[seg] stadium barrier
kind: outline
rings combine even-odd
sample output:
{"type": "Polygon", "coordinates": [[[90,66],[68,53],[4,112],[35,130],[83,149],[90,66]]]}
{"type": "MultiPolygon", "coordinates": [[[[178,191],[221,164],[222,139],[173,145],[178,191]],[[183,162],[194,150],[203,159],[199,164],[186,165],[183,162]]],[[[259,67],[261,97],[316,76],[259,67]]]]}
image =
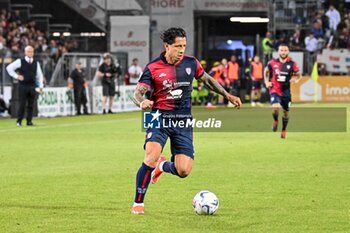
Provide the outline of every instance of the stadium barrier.
{"type": "MultiPolygon", "coordinates": [[[[115,95],[113,103],[112,110],[114,112],[120,112],[133,111],[140,110],[134,103],[132,100],[133,93],[135,89],[135,86],[131,86],[121,85],[120,87],[119,85],[119,90],[118,94],[115,95]]],[[[102,111],[102,86],[95,86],[94,88],[93,86],[92,105],[92,112],[95,113],[101,113],[102,111]]]]}
{"type": "Polygon", "coordinates": [[[304,77],[300,82],[296,84],[292,84],[291,91],[292,89],[292,101],[295,102],[350,102],[350,76],[318,76],[317,82],[309,77],[304,77]]]}
{"type": "MultiPolygon", "coordinates": [[[[65,87],[56,87],[52,88],[45,88],[45,92],[41,95],[40,94],[37,101],[38,105],[38,116],[43,117],[67,116],[71,115],[75,115],[75,110],[73,94],[73,90],[65,87]]],[[[132,97],[135,86],[120,86],[119,95],[115,95],[112,111],[117,112],[134,111],[140,109],[132,102],[132,97]]],[[[93,88],[93,93],[91,96],[89,93],[90,91],[87,87],[87,101],[88,111],[92,113],[102,113],[102,86],[98,86],[93,88]]]]}
{"type": "Polygon", "coordinates": [[[334,50],[328,49],[323,49],[321,54],[318,55],[317,59],[318,63],[321,63],[325,65],[325,68],[327,72],[332,73],[344,74],[348,74],[350,67],[350,52],[346,49],[332,49],[334,50]]]}

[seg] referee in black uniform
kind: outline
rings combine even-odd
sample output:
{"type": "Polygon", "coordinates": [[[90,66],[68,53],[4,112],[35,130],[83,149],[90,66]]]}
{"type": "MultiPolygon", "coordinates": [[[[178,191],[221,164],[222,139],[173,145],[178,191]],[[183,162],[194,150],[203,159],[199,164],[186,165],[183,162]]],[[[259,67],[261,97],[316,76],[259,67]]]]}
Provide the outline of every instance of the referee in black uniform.
{"type": "Polygon", "coordinates": [[[17,116],[17,126],[21,126],[25,111],[27,105],[27,113],[26,118],[27,122],[27,126],[33,126],[32,118],[33,118],[34,101],[36,96],[36,88],[39,88],[39,93],[43,93],[43,74],[39,62],[33,59],[34,54],[34,50],[32,46],[26,46],[25,49],[25,57],[21,59],[18,59],[8,65],[6,69],[10,76],[18,80],[19,84],[19,106],[17,116]]]}

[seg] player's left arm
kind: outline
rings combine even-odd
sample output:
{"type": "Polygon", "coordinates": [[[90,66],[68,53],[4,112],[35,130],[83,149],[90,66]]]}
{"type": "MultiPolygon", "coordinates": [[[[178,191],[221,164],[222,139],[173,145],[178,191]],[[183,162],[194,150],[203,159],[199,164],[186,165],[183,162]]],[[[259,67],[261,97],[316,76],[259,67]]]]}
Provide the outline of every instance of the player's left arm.
{"type": "Polygon", "coordinates": [[[236,108],[240,108],[240,107],[242,104],[240,98],[232,95],[227,92],[213,77],[208,74],[209,73],[204,72],[200,79],[207,88],[223,96],[233,104],[236,108]]]}
{"type": "Polygon", "coordinates": [[[293,70],[293,76],[290,81],[292,83],[298,83],[302,77],[302,75],[296,64],[297,63],[294,63],[293,70]]]}

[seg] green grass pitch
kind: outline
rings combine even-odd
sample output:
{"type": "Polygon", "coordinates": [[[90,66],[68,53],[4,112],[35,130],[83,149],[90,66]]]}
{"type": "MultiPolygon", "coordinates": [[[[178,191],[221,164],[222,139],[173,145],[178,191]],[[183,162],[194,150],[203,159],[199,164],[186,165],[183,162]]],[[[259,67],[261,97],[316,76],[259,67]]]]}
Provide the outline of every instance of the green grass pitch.
{"type": "MultiPolygon", "coordinates": [[[[146,198],[145,207],[146,215],[136,216],[130,213],[135,187],[135,174],[143,159],[143,150],[144,134],[140,129],[142,115],[138,112],[109,115],[100,115],[43,119],[35,119],[36,127],[15,127],[15,119],[0,119],[0,232],[8,233],[17,232],[29,233],[90,232],[102,233],[113,232],[272,232],[284,233],[295,232],[350,232],[350,136],[349,125],[346,133],[289,133],[286,140],[282,140],[279,133],[196,133],[194,137],[196,155],[193,170],[190,176],[183,180],[165,173],[156,185],[150,185],[146,198]],[[193,212],[191,204],[193,196],[200,190],[210,190],[218,196],[220,203],[219,211],[213,216],[198,216],[193,212]]],[[[317,106],[346,106],[349,123],[350,104],[316,105],[317,106]]],[[[168,144],[164,153],[168,158],[170,154],[168,144]]]]}

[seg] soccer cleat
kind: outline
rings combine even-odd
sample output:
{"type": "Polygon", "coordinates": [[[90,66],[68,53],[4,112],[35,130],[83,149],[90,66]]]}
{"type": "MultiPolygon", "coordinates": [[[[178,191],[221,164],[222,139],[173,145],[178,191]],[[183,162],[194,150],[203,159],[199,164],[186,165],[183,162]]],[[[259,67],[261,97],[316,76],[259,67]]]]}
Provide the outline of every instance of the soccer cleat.
{"type": "Polygon", "coordinates": [[[156,167],[153,171],[151,176],[151,180],[152,184],[156,184],[158,181],[160,177],[163,172],[160,168],[161,165],[166,161],[166,157],[164,156],[160,156],[160,158],[158,160],[156,167]]]}
{"type": "Polygon", "coordinates": [[[273,124],[272,131],[275,132],[277,131],[278,125],[278,121],[274,121],[273,124]]]}
{"type": "Polygon", "coordinates": [[[281,134],[281,138],[284,139],[286,138],[286,131],[284,130],[282,130],[281,134]]]}
{"type": "Polygon", "coordinates": [[[208,109],[214,109],[218,107],[209,102],[206,106],[208,109]]]}
{"type": "Polygon", "coordinates": [[[18,126],[22,126],[22,123],[19,121],[17,121],[16,125],[18,126]]]}
{"type": "Polygon", "coordinates": [[[131,213],[134,214],[144,214],[144,206],[142,205],[134,205],[131,210],[131,213]]]}
{"type": "Polygon", "coordinates": [[[27,124],[25,125],[29,126],[33,126],[35,125],[31,122],[27,122],[27,124]]]}

